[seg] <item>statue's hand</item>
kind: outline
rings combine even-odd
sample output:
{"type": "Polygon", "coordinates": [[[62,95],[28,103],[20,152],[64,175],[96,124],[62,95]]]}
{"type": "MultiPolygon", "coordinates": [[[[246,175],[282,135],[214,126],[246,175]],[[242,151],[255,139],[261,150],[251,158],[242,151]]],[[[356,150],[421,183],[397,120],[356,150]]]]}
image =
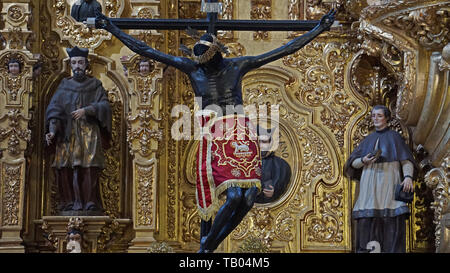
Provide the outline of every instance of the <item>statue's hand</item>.
{"type": "Polygon", "coordinates": [[[100,29],[104,29],[108,30],[112,25],[111,19],[107,17],[103,14],[99,12],[96,12],[95,24],[95,28],[100,29]]]}
{"type": "Polygon", "coordinates": [[[263,189],[263,194],[266,196],[264,197],[271,198],[273,196],[274,192],[274,187],[272,185],[268,185],[268,187],[263,189]]]}
{"type": "Polygon", "coordinates": [[[53,137],[54,139],[55,134],[50,132],[51,133],[47,133],[45,137],[46,137],[46,141],[48,146],[50,146],[52,143],[53,137]]]}
{"type": "Polygon", "coordinates": [[[321,26],[325,29],[329,29],[333,23],[335,19],[335,17],[334,17],[337,11],[338,10],[332,9],[329,13],[323,16],[320,22],[320,26],[321,26]]]}

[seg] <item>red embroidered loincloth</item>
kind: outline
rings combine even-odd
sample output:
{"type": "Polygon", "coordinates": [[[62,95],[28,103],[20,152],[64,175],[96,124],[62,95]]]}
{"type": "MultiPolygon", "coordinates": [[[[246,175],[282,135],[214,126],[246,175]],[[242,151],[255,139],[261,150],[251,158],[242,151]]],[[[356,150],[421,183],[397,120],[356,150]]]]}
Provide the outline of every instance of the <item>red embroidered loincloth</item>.
{"type": "Polygon", "coordinates": [[[203,113],[201,120],[203,136],[199,143],[197,158],[197,189],[196,193],[198,212],[201,218],[207,221],[215,214],[219,207],[218,196],[228,188],[235,186],[243,188],[249,188],[255,186],[261,189],[260,179],[261,175],[261,160],[259,146],[255,128],[249,119],[243,116],[231,115],[211,119],[211,116],[203,113]]]}

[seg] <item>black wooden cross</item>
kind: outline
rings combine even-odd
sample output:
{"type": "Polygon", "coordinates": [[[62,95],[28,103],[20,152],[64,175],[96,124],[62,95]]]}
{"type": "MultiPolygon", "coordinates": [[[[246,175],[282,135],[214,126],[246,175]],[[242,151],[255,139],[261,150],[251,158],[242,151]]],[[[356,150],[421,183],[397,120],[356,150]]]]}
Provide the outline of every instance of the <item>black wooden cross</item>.
{"type": "MultiPolygon", "coordinates": [[[[218,30],[252,31],[308,31],[314,28],[319,22],[318,20],[306,20],[302,21],[298,20],[222,20],[218,19],[218,11],[214,10],[214,11],[207,12],[207,18],[199,20],[185,19],[153,19],[131,18],[110,18],[112,23],[121,29],[148,29],[171,30],[185,30],[189,27],[193,29],[202,30],[207,30],[209,33],[216,34],[218,30]]],[[[217,0],[208,0],[207,4],[217,4],[217,0]]]]}

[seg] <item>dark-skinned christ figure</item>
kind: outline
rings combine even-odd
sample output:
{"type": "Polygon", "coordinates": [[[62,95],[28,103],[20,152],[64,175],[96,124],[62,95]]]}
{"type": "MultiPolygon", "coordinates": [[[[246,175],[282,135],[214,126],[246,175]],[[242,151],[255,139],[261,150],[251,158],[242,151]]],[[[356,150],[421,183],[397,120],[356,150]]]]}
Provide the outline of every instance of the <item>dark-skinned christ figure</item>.
{"type": "Polygon", "coordinates": [[[197,157],[197,185],[196,192],[198,212],[202,220],[200,247],[199,252],[213,252],[240,222],[252,207],[261,188],[261,156],[255,128],[247,117],[239,113],[230,113],[226,110],[228,106],[237,108],[243,104],[242,95],[242,80],[245,74],[264,65],[293,53],[299,50],[324,31],[329,30],[334,21],[335,10],[333,10],[324,16],[312,30],[292,40],[280,47],[257,56],[245,56],[234,58],[224,58],[225,48],[212,33],[207,33],[201,36],[198,42],[193,47],[192,58],[169,55],[155,49],[143,42],[123,32],[113,23],[111,19],[101,14],[97,14],[95,26],[110,32],[135,53],[176,68],[185,73],[188,77],[196,96],[201,98],[200,109],[196,114],[196,120],[200,122],[203,131],[207,127],[208,136],[203,137],[199,142],[197,157]],[[220,206],[218,197],[222,192],[227,196],[224,204],[220,206]]]}

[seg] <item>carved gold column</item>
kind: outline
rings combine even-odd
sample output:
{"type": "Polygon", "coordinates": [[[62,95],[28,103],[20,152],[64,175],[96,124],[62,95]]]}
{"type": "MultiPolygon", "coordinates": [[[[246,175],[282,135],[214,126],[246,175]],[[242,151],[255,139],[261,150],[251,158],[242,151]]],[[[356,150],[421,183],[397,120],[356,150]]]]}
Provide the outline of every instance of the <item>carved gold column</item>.
{"type": "Polygon", "coordinates": [[[0,32],[5,43],[0,46],[0,173],[0,252],[24,252],[21,235],[24,221],[24,192],[27,166],[25,155],[25,151],[31,138],[31,131],[27,128],[31,117],[29,111],[32,104],[31,98],[32,86],[31,82],[32,74],[33,56],[27,48],[31,32],[28,28],[28,22],[30,18],[30,1],[23,1],[17,2],[6,0],[2,3],[1,20],[4,24],[0,32]],[[21,72],[17,75],[8,74],[7,63],[12,58],[18,59],[21,64],[21,72]]]}
{"type": "Polygon", "coordinates": [[[158,143],[162,138],[162,133],[159,127],[160,119],[160,96],[162,73],[162,67],[155,62],[150,61],[150,72],[146,75],[140,75],[138,71],[139,63],[142,57],[136,55],[129,60],[123,60],[123,65],[127,67],[129,72],[129,78],[131,82],[131,90],[130,111],[127,118],[128,122],[127,141],[129,145],[129,151],[133,157],[132,188],[132,198],[133,226],[135,232],[135,236],[128,251],[131,252],[145,252],[151,243],[155,241],[154,234],[157,229],[157,203],[158,169],[158,143]]]}
{"type": "Polygon", "coordinates": [[[439,166],[430,170],[425,176],[425,181],[428,187],[432,189],[434,200],[432,207],[434,211],[435,237],[435,248],[436,252],[450,252],[450,148],[450,129],[447,127],[450,119],[450,94],[449,90],[450,76],[450,44],[446,44],[442,52],[434,52],[431,57],[431,62],[429,76],[427,97],[425,101],[429,104],[428,110],[423,112],[422,116],[428,117],[428,120],[434,120],[434,122],[423,123],[422,129],[428,131],[423,136],[426,140],[424,147],[430,154],[428,162],[423,162],[423,164],[431,163],[432,166],[439,166]]]}

